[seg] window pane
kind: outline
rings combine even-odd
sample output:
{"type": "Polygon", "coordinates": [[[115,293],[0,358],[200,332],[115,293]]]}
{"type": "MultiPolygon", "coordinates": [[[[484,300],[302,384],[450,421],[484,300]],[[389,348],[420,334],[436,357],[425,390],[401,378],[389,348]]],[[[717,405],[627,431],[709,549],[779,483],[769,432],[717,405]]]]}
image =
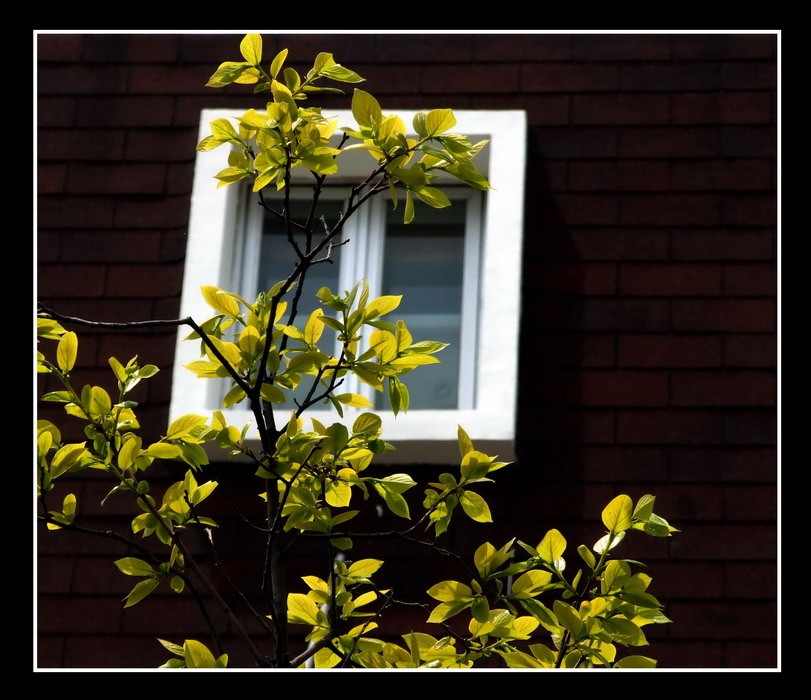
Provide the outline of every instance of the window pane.
{"type": "MultiPolygon", "coordinates": [[[[410,394],[410,409],[454,409],[458,407],[461,328],[466,210],[467,201],[458,199],[450,208],[434,209],[420,202],[416,203],[414,220],[411,224],[403,225],[401,209],[387,211],[382,288],[382,294],[403,294],[402,303],[393,316],[404,320],[415,341],[434,340],[451,344],[437,355],[440,364],[423,366],[403,376],[410,394]]],[[[385,399],[377,397],[378,408],[386,404],[385,399]]]]}
{"type": "MultiPolygon", "coordinates": [[[[266,212],[264,219],[260,254],[258,284],[260,290],[266,291],[278,282],[287,278],[297,263],[296,253],[288,241],[284,221],[266,212]]],[[[333,264],[321,263],[310,268],[305,279],[305,284],[299,306],[299,318],[305,318],[316,308],[321,306],[314,295],[320,288],[326,286],[336,292],[338,286],[341,246],[332,250],[333,264]]],[[[337,221],[343,206],[342,200],[322,200],[316,214],[316,223],[323,214],[328,223],[337,221]]],[[[310,208],[310,202],[306,200],[291,200],[290,207],[293,220],[302,223],[306,221],[310,208]]],[[[303,250],[305,243],[305,236],[299,232],[294,234],[295,239],[303,250]]],[[[320,236],[316,234],[315,241],[320,240],[320,236]]]]}
{"type": "MultiPolygon", "coordinates": [[[[260,253],[258,283],[261,290],[267,291],[276,283],[285,279],[290,275],[298,261],[295,251],[289,243],[283,220],[266,212],[264,218],[260,253]]],[[[307,273],[294,324],[301,329],[313,310],[323,307],[315,295],[320,288],[326,286],[338,294],[341,247],[333,248],[331,259],[333,263],[322,263],[312,266],[307,273]]],[[[300,402],[307,394],[315,377],[303,374],[301,382],[293,392],[284,390],[289,399],[286,404],[273,405],[277,415],[283,415],[296,407],[291,398],[297,398],[300,402]]],[[[344,206],[342,200],[321,200],[316,215],[316,222],[323,215],[329,224],[336,222],[344,206]]],[[[289,203],[293,221],[305,223],[310,209],[310,200],[293,200],[289,203]]],[[[300,232],[293,235],[303,251],[305,245],[305,236],[300,232]]],[[[320,347],[326,353],[334,352],[333,348],[326,344],[320,347]]],[[[328,328],[322,340],[327,340],[334,335],[328,328]]],[[[285,298],[290,303],[294,295],[290,292],[285,298]]],[[[287,313],[280,322],[288,323],[287,313]]],[[[315,243],[322,237],[316,233],[315,243]]]]}

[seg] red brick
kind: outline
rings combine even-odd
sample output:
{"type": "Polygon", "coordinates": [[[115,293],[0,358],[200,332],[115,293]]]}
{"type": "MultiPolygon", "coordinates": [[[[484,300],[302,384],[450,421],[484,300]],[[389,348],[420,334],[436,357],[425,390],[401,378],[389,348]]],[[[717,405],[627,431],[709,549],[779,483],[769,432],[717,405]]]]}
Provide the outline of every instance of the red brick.
{"type": "Polygon", "coordinates": [[[114,201],[101,197],[95,197],[39,196],[37,203],[38,207],[37,220],[39,228],[107,228],[111,226],[113,218],[114,201]]]}
{"type": "Polygon", "coordinates": [[[498,93],[492,94],[471,95],[469,109],[521,109],[527,111],[527,122],[533,126],[548,125],[555,126],[568,124],[570,120],[569,115],[569,101],[567,96],[548,94],[540,94],[504,95],[498,93]]]}
{"type": "Polygon", "coordinates": [[[115,597],[85,596],[49,596],[39,601],[37,618],[40,633],[61,634],[101,633],[108,632],[113,633],[118,632],[121,609],[121,600],[115,597]]]}
{"type": "Polygon", "coordinates": [[[726,642],[689,639],[681,640],[670,638],[666,639],[656,639],[650,649],[650,655],[657,659],[657,669],[674,669],[678,672],[684,669],[711,669],[720,668],[724,665],[723,661],[726,642]]]}
{"type": "Polygon", "coordinates": [[[37,563],[37,589],[40,594],[67,593],[70,591],[73,572],[73,560],[61,557],[42,557],[37,563]]]}
{"type": "Polygon", "coordinates": [[[725,569],[724,586],[724,594],[725,598],[754,599],[773,599],[777,597],[777,565],[773,562],[728,562],[723,565],[725,569]]]}
{"type": "Polygon", "coordinates": [[[774,190],[776,185],[771,161],[750,159],[740,160],[725,160],[677,162],[671,164],[672,190],[688,191],[719,190],[723,191],[736,190],[774,190]]]}
{"type": "Polygon", "coordinates": [[[724,365],[728,367],[776,367],[777,361],[777,340],[773,334],[735,334],[724,337],[723,360],[724,365]]]}
{"type": "Polygon", "coordinates": [[[693,523],[721,520],[723,515],[723,492],[720,486],[708,484],[661,484],[655,489],[656,505],[655,511],[663,516],[674,526],[682,530],[689,529],[693,523]]]}
{"type": "Polygon", "coordinates": [[[774,643],[764,642],[732,641],[726,643],[724,657],[726,666],[732,668],[755,668],[778,669],[778,646],[774,643]]]}
{"type": "Polygon", "coordinates": [[[672,119],[674,124],[765,124],[774,122],[776,105],[774,95],[761,92],[722,92],[718,93],[685,93],[672,95],[672,119]]]}
{"type": "Polygon", "coordinates": [[[39,193],[44,194],[57,194],[63,192],[65,188],[65,184],[67,168],[66,164],[39,164],[37,168],[37,188],[39,193]]]}
{"type": "Polygon", "coordinates": [[[546,334],[528,338],[527,343],[532,364],[537,367],[613,367],[615,362],[615,340],[613,335],[603,334],[590,334],[577,333],[573,334],[546,334]]]}
{"type": "Polygon", "coordinates": [[[723,269],[723,294],[730,296],[775,296],[777,292],[777,270],[775,265],[755,264],[745,265],[725,265],[723,269]]]}
{"type": "Polygon", "coordinates": [[[210,68],[198,65],[180,65],[143,64],[131,66],[127,93],[146,95],[153,94],[204,94],[212,89],[205,86],[212,72],[210,68]]]}
{"type": "Polygon", "coordinates": [[[622,66],[620,74],[620,89],[624,91],[649,91],[653,92],[662,91],[672,92],[683,91],[703,91],[719,89],[720,83],[720,64],[704,62],[676,63],[629,63],[622,66]]]}
{"type": "Polygon", "coordinates": [[[124,158],[129,161],[170,162],[190,162],[194,160],[195,148],[197,144],[197,131],[189,128],[164,128],[147,130],[133,129],[128,132],[124,158]]]}
{"type": "Polygon", "coordinates": [[[181,229],[177,231],[163,231],[161,235],[160,250],[160,260],[164,262],[177,262],[185,259],[186,245],[186,231],[181,229]]]}
{"type": "Polygon", "coordinates": [[[666,127],[632,127],[619,129],[619,156],[634,158],[701,158],[714,157],[719,154],[719,139],[717,127],[690,127],[668,126],[666,127]]]}
{"type": "Polygon", "coordinates": [[[533,435],[533,441],[545,444],[573,444],[580,445],[609,444],[614,442],[614,426],[615,420],[613,411],[560,409],[562,410],[529,411],[522,417],[525,422],[523,431],[519,431],[519,435],[533,435]]]}
{"type": "Polygon", "coordinates": [[[577,228],[570,231],[571,242],[568,244],[574,246],[574,253],[587,260],[616,260],[620,261],[631,260],[661,260],[667,258],[668,236],[666,230],[658,229],[636,230],[624,228],[601,227],[599,228],[577,228]]]}
{"type": "Polygon", "coordinates": [[[662,406],[667,404],[668,392],[668,381],[666,372],[654,372],[642,371],[638,372],[620,371],[604,372],[596,371],[580,372],[580,399],[583,405],[590,406],[662,406]]]}
{"type": "MultiPolygon", "coordinates": [[[[417,92],[419,88],[419,74],[420,68],[405,62],[401,63],[389,63],[373,64],[363,63],[349,66],[366,79],[367,90],[371,92],[378,98],[385,113],[389,113],[392,108],[388,95],[401,95],[417,92]]],[[[424,104],[424,98],[418,96],[410,107],[422,109],[424,104]]],[[[351,88],[342,87],[347,93],[351,95],[351,88]]],[[[366,56],[367,60],[372,57],[366,56]]]]}
{"type": "MultiPolygon", "coordinates": [[[[126,634],[148,634],[165,638],[182,636],[194,638],[194,635],[206,635],[209,631],[196,603],[190,596],[166,595],[157,595],[153,593],[135,608],[125,609],[122,614],[122,631],[126,634]]],[[[168,592],[168,584],[163,584],[168,592]]]]}
{"type": "Polygon", "coordinates": [[[716,229],[704,229],[675,231],[671,234],[672,248],[672,259],[677,260],[741,260],[747,262],[757,260],[774,260],[776,256],[776,237],[774,229],[716,229]]]}
{"type": "MultiPolygon", "coordinates": [[[[64,666],[69,668],[112,669],[146,668],[155,669],[169,659],[171,655],[153,636],[117,635],[104,636],[95,634],[67,638],[64,655],[64,666]]],[[[181,644],[184,640],[173,634],[170,640],[181,644]]],[[[205,637],[203,642],[212,647],[210,637],[205,637]]]]}
{"type": "Polygon", "coordinates": [[[668,464],[667,449],[643,446],[627,447],[610,445],[612,446],[578,447],[533,448],[533,459],[547,466],[543,473],[545,482],[593,482],[614,483],[627,482],[635,484],[635,488],[646,482],[658,485],[667,480],[668,464]]]}
{"type": "Polygon", "coordinates": [[[721,338],[717,335],[681,335],[677,334],[657,335],[627,335],[619,336],[619,365],[625,367],[677,367],[716,367],[720,365],[721,347],[721,338]]]}
{"type": "Polygon", "coordinates": [[[665,405],[667,401],[667,377],[665,373],[646,372],[586,371],[572,373],[556,371],[538,373],[538,387],[533,390],[533,394],[544,405],[553,405],[570,404],[588,406],[626,406],[665,405]]]}
{"type": "Polygon", "coordinates": [[[124,145],[126,134],[125,130],[100,130],[55,129],[47,130],[41,128],[38,132],[38,143],[37,156],[40,161],[74,160],[97,161],[114,161],[121,160],[124,154],[124,145]]]}
{"type": "MultiPolygon", "coordinates": [[[[548,520],[571,519],[572,513],[571,503],[576,501],[580,503],[584,513],[600,513],[607,503],[616,495],[613,486],[606,484],[590,484],[586,486],[579,484],[556,484],[554,488],[557,497],[545,501],[543,517],[548,520]]],[[[538,493],[528,490],[524,490],[514,494],[510,500],[510,507],[513,512],[531,515],[537,508],[538,493]]],[[[529,520],[527,529],[523,530],[526,536],[525,541],[534,545],[542,539],[548,528],[537,523],[537,517],[534,524],[529,520]]],[[[572,551],[571,556],[578,557],[572,551]]],[[[598,539],[600,535],[595,532],[598,539]]]]}
{"type": "Polygon", "coordinates": [[[554,204],[559,216],[564,223],[571,225],[616,225],[620,216],[619,201],[616,196],[600,194],[581,194],[560,194],[555,199],[554,204]]]}
{"type": "Polygon", "coordinates": [[[61,297],[95,297],[103,294],[105,268],[100,265],[73,265],[69,266],[55,265],[41,265],[37,277],[38,296],[44,297],[55,295],[61,297]]]}
{"type": "MultiPolygon", "coordinates": [[[[201,63],[214,64],[215,69],[219,62],[231,60],[241,60],[238,47],[243,34],[229,30],[212,33],[202,33],[184,34],[180,36],[180,45],[179,60],[184,63],[201,63]]],[[[267,34],[263,36],[263,53],[272,58],[279,50],[277,35],[267,34]]]]}
{"type": "Polygon", "coordinates": [[[533,266],[532,277],[527,283],[532,290],[546,293],[597,295],[609,295],[616,292],[616,268],[615,264],[582,263],[553,263],[555,264],[533,266]]]}
{"type": "Polygon", "coordinates": [[[555,63],[523,63],[520,68],[521,74],[520,83],[522,92],[560,92],[573,93],[585,91],[589,92],[614,91],[618,88],[618,68],[614,65],[555,63]]]}
{"type": "Polygon", "coordinates": [[[621,265],[619,290],[620,294],[632,296],[706,296],[719,294],[721,289],[720,266],[703,264],[662,264],[652,263],[640,264],[631,263],[621,265]]]}
{"type": "Polygon", "coordinates": [[[115,209],[115,228],[176,228],[188,225],[190,200],[188,195],[180,196],[152,197],[140,199],[122,200],[115,209]]]}
{"type": "Polygon", "coordinates": [[[570,36],[563,34],[477,34],[473,36],[474,46],[474,60],[490,62],[507,61],[564,61],[570,59],[570,36]]]}
{"type": "Polygon", "coordinates": [[[719,447],[711,448],[675,447],[672,452],[672,463],[671,480],[676,481],[684,481],[738,483],[772,483],[776,482],[777,466],[777,456],[774,448],[750,447],[719,447]]]}
{"type": "Polygon", "coordinates": [[[453,92],[467,93],[516,92],[519,88],[519,64],[496,64],[458,64],[426,65],[422,66],[420,81],[421,92],[428,94],[453,92]]]}
{"type": "Polygon", "coordinates": [[[57,668],[63,666],[64,639],[61,637],[56,637],[40,635],[36,641],[36,649],[37,657],[35,669],[52,668],[57,668]]]}
{"type": "Polygon", "coordinates": [[[536,156],[544,160],[559,158],[570,160],[581,158],[611,158],[615,156],[617,151],[617,134],[615,129],[595,127],[538,127],[533,125],[537,123],[533,119],[529,128],[529,138],[530,156],[536,156]]]}
{"type": "Polygon", "coordinates": [[[706,226],[720,223],[721,215],[721,201],[718,196],[699,194],[634,194],[622,196],[620,200],[620,222],[627,225],[680,226],[706,226]]]}
{"type": "Polygon", "coordinates": [[[777,68],[775,63],[735,61],[730,61],[723,64],[721,72],[722,89],[737,90],[777,89],[777,68]]]}
{"type": "Polygon", "coordinates": [[[572,96],[572,124],[585,124],[608,125],[663,124],[669,122],[669,99],[667,95],[631,93],[622,93],[618,94],[579,96],[572,96]]]}
{"type": "Polygon", "coordinates": [[[128,66],[116,65],[100,65],[78,64],[76,65],[41,65],[38,70],[37,79],[37,89],[40,94],[59,95],[63,94],[88,95],[118,94],[126,92],[128,72],[128,66]]]}
{"type": "Polygon", "coordinates": [[[442,64],[446,72],[450,72],[448,64],[471,61],[473,57],[474,34],[381,34],[376,37],[374,60],[380,62],[402,62],[404,57],[414,57],[411,59],[423,63],[436,62],[442,64]]]}
{"type": "Polygon", "coordinates": [[[758,520],[775,521],[777,516],[777,505],[778,501],[776,487],[763,485],[735,485],[731,484],[724,487],[724,518],[730,520],[758,520]]]}
{"type": "Polygon", "coordinates": [[[672,555],[676,560],[715,560],[723,562],[736,561],[753,561],[774,560],[776,556],[777,544],[775,527],[762,523],[694,523],[670,539],[672,555]]]}
{"type": "Polygon", "coordinates": [[[729,194],[724,196],[722,201],[723,215],[723,220],[726,225],[759,226],[777,226],[777,201],[774,195],[750,193],[752,194],[729,194]]]}
{"type": "Polygon", "coordinates": [[[646,60],[669,60],[672,52],[671,46],[673,38],[669,35],[649,34],[579,34],[572,37],[572,57],[576,60],[629,61],[646,60]]]}
{"type": "Polygon", "coordinates": [[[107,263],[122,262],[156,261],[160,259],[159,251],[162,234],[158,231],[128,231],[112,232],[106,231],[78,231],[66,233],[63,238],[60,260],[64,262],[103,262],[107,263]]]}
{"type": "Polygon", "coordinates": [[[36,255],[36,263],[57,262],[59,258],[59,253],[61,236],[58,232],[50,231],[42,231],[37,234],[36,242],[37,246],[36,255]]]}
{"type": "MultiPolygon", "coordinates": [[[[680,561],[678,562],[657,562],[654,570],[649,571],[653,578],[651,590],[667,607],[672,600],[697,599],[718,599],[723,598],[724,572],[724,565],[720,563],[696,562],[680,561]]],[[[674,522],[673,517],[668,513],[669,521],[674,522]]],[[[680,533],[676,533],[673,537],[678,537],[680,533]]]]}
{"type": "MultiPolygon", "coordinates": [[[[170,34],[84,34],[83,59],[90,62],[117,63],[124,63],[128,64],[143,62],[153,63],[164,62],[173,62],[177,59],[180,36],[170,34]]],[[[213,61],[217,61],[216,56],[213,61]]]]}
{"type": "Polygon", "coordinates": [[[588,299],[573,299],[567,304],[566,313],[567,328],[595,331],[642,331],[653,332],[666,330],[668,326],[669,310],[667,301],[651,299],[613,299],[592,298],[588,299]]]}
{"type": "Polygon", "coordinates": [[[776,34],[681,34],[673,36],[673,57],[677,59],[684,59],[693,60],[697,59],[750,58],[770,58],[776,56],[776,34]]]}
{"type": "Polygon", "coordinates": [[[668,178],[668,166],[665,162],[621,160],[617,161],[575,161],[569,165],[569,185],[572,190],[625,192],[632,191],[659,191],[669,189],[668,178]]]}
{"type": "Polygon", "coordinates": [[[110,123],[120,127],[130,126],[141,128],[153,126],[161,127],[171,123],[173,108],[173,98],[169,96],[138,96],[104,97],[89,96],[77,98],[76,125],[82,127],[96,127],[109,128],[110,123]]]}
{"type": "Polygon", "coordinates": [[[37,99],[37,124],[38,128],[49,127],[70,127],[74,126],[76,118],[76,98],[70,97],[55,97],[39,96],[37,99]]]}
{"type": "MultiPolygon", "coordinates": [[[[257,108],[257,98],[243,91],[235,92],[224,92],[219,89],[206,96],[182,95],[173,99],[173,109],[171,119],[163,119],[154,125],[163,127],[167,126],[191,128],[198,129],[202,109],[233,109],[235,114],[241,114],[251,107],[257,108]]],[[[131,99],[150,100],[169,100],[169,97],[151,97],[145,96],[131,99]]],[[[336,102],[330,103],[325,99],[320,101],[323,107],[328,107],[336,102]]],[[[346,108],[345,98],[341,98],[342,102],[340,108],[346,108]]],[[[267,100],[263,96],[261,100],[267,100]]],[[[258,106],[262,104],[260,99],[258,106]]]]}
{"type": "Polygon", "coordinates": [[[742,409],[735,411],[727,411],[724,417],[724,443],[731,445],[777,445],[777,427],[776,412],[772,410],[746,410],[742,409]]]}
{"type": "MultiPolygon", "coordinates": [[[[114,559],[81,557],[77,558],[72,592],[76,595],[87,594],[113,596],[123,599],[139,579],[124,575],[114,564],[114,559]]],[[[120,557],[131,556],[144,559],[144,555],[136,550],[128,550],[122,546],[120,557]]],[[[157,547],[153,547],[156,552],[160,551],[157,547]]],[[[163,556],[162,551],[159,556],[163,556]]]]}
{"type": "Polygon", "coordinates": [[[749,299],[677,299],[673,301],[672,315],[672,328],[678,331],[709,331],[752,332],[773,331],[775,327],[775,319],[776,309],[772,300],[749,299]]]}
{"type": "MultiPolygon", "coordinates": [[[[98,364],[103,367],[107,362],[108,357],[115,356],[124,362],[137,353],[141,364],[152,364],[160,366],[171,366],[174,356],[176,335],[175,330],[166,331],[147,333],[129,333],[123,332],[102,334],[98,336],[98,364]]],[[[150,384],[156,380],[151,379],[140,383],[150,384]]]]}
{"type": "Polygon", "coordinates": [[[158,194],[164,192],[165,166],[161,164],[110,164],[98,165],[83,163],[72,163],[69,167],[67,190],[70,194],[158,194]]]}
{"type": "Polygon", "coordinates": [[[623,410],[618,414],[617,441],[621,444],[717,444],[721,442],[722,430],[722,416],[715,412],[696,410],[623,410]]]}
{"type": "Polygon", "coordinates": [[[693,637],[703,639],[717,639],[734,641],[745,640],[774,639],[776,634],[776,611],[774,602],[766,602],[756,605],[750,603],[724,602],[691,602],[687,603],[675,602],[668,609],[668,615],[671,619],[680,621],[678,625],[672,625],[672,636],[678,638],[693,637]]]}
{"type": "Polygon", "coordinates": [[[672,405],[677,406],[763,406],[774,405],[776,401],[776,375],[769,371],[737,370],[735,371],[705,371],[677,372],[673,373],[671,387],[672,405]]]}
{"type": "Polygon", "coordinates": [[[105,293],[109,296],[138,297],[162,297],[179,295],[182,279],[182,266],[173,264],[153,265],[130,265],[122,264],[108,266],[108,277],[105,286],[105,293]]]}
{"type": "Polygon", "coordinates": [[[66,62],[79,60],[82,46],[82,36],[77,34],[70,34],[37,32],[36,56],[38,63],[51,62],[66,62]]]}
{"type": "Polygon", "coordinates": [[[723,126],[720,131],[721,155],[725,157],[738,158],[775,158],[777,150],[776,126],[723,126]]]}

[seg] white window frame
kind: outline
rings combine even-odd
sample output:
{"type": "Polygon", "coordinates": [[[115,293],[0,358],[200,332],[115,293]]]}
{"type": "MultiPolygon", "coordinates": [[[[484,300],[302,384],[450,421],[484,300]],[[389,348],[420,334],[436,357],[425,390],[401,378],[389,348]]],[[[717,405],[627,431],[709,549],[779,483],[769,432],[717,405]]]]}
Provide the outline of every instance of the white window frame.
{"type": "MultiPolygon", "coordinates": [[[[474,374],[475,393],[460,401],[459,410],[412,410],[395,418],[390,410],[375,410],[383,420],[383,438],[397,446],[397,452],[380,455],[387,461],[438,463],[457,461],[456,432],[459,424],[469,433],[477,448],[505,459],[514,459],[523,228],[523,205],[526,147],[526,117],[524,111],[510,110],[453,111],[458,123],[451,131],[470,135],[472,140],[487,139],[491,141],[475,161],[491,182],[482,216],[478,260],[469,256],[465,263],[479,266],[474,374]]],[[[243,226],[246,202],[237,184],[217,189],[213,176],[225,167],[225,147],[198,154],[195,166],[180,317],[190,316],[199,322],[214,314],[200,294],[200,286],[213,285],[232,291],[246,291],[237,277],[245,264],[246,250],[243,226]]],[[[206,414],[218,409],[222,389],[215,380],[199,378],[182,366],[199,358],[199,343],[182,341],[189,331],[184,328],[178,331],[170,408],[170,420],[189,413],[206,414]]],[[[358,175],[368,173],[373,162],[363,150],[340,155],[341,175],[356,183],[358,175]]],[[[370,277],[373,288],[376,282],[368,267],[376,252],[372,243],[352,252],[353,240],[341,253],[358,255],[354,275],[370,277]]],[[[209,123],[215,119],[235,117],[245,111],[217,109],[201,112],[199,140],[210,134],[209,123]]],[[[229,423],[238,426],[254,418],[244,403],[228,410],[229,423]]],[[[338,119],[339,125],[355,126],[351,111],[324,112],[338,119]]],[[[314,407],[305,414],[332,422],[339,420],[334,411],[316,411],[314,407]]],[[[361,409],[346,409],[344,420],[350,426],[361,409]]],[[[416,111],[397,111],[406,124],[410,124],[416,111]]],[[[368,203],[373,207],[384,206],[385,193],[368,203]]],[[[471,304],[471,290],[467,289],[466,303],[471,304]]]]}

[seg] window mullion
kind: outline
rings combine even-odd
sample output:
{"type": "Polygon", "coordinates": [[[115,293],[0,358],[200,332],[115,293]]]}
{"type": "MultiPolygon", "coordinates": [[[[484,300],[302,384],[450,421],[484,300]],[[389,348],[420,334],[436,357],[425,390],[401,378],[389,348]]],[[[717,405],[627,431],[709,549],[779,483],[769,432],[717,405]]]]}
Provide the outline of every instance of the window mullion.
{"type": "Polygon", "coordinates": [[[482,212],[482,196],[478,193],[471,191],[468,195],[468,204],[466,213],[464,255],[464,270],[462,296],[460,345],[463,350],[460,356],[458,405],[460,409],[473,409],[476,404],[476,357],[479,320],[478,316],[480,284],[480,263],[482,212]]]}

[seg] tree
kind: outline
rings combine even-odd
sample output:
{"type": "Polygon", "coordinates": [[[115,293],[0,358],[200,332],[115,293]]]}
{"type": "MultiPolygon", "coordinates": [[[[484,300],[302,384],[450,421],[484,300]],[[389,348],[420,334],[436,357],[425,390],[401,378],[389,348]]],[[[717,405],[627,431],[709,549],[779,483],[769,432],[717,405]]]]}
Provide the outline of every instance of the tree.
{"type": "MultiPolygon", "coordinates": [[[[456,119],[449,108],[416,115],[412,137],[400,117],[386,115],[373,95],[355,87],[350,108],[358,126],[342,127],[303,101],[320,92],[341,92],[320,82],[360,83],[362,78],[322,52],[305,76],[285,65],[286,49],[263,68],[261,36],[249,33],[240,44],[243,61],[222,63],[207,84],[214,88],[241,82],[270,97],[264,112],[249,110],[235,121],[216,119],[198,151],[229,145],[228,166],[217,175],[220,187],[248,180],[263,209],[282,222],[296,261],[288,276],[250,301],[219,287],[205,286],[200,291],[215,315],[199,323],[192,319],[104,323],[72,318],[41,306],[37,324],[42,339],[56,341],[56,349],[39,354],[38,370],[59,379],[62,389],[45,393],[42,400],[63,403],[67,414],[84,422],[85,441],[65,444],[57,426],[45,420],[38,423],[37,488],[46,527],[115,538],[131,550],[115,564],[122,573],[140,579],[124,599],[125,607],[135,606],[161,585],[194,597],[210,629],[214,653],[200,640],[160,641],[173,656],[166,667],[226,667],[228,656],[209,609],[216,605],[234,628],[257,666],[467,667],[487,657],[515,667],[653,666],[653,660],[639,655],[617,657],[617,646],[645,645],[644,625],[669,622],[659,601],[647,591],[651,577],[633,569],[639,562],[613,558],[612,552],[630,530],[666,537],[675,529],[653,512],[654,496],[616,496],[601,513],[606,533],[594,546],[576,548],[584,566],[572,576],[565,572],[567,540],[554,528],[534,547],[515,538],[497,546],[486,541],[473,552],[449,553],[440,542],[455,516],[490,523],[491,511],[480,491],[506,463],[479,451],[463,428],[459,428],[460,467],[427,484],[422,499],[412,498],[417,483],[410,475],[369,469],[376,455],[394,449],[384,439],[381,417],[365,410],[351,423],[325,425],[306,414],[312,406],[327,401],[342,419],[345,407],[373,408],[368,398],[341,388],[350,374],[384,395],[395,415],[409,411],[408,373],[438,361],[444,343],[414,339],[403,321],[393,321],[401,296],[372,297],[363,279],[350,290],[318,289],[320,307],[302,319],[299,309],[310,269],[330,262],[347,220],[371,198],[387,192],[407,223],[413,221],[415,198],[437,209],[451,204],[434,180],[443,173],[482,191],[491,187],[473,161],[484,145],[452,132],[456,119]],[[100,386],[75,387],[71,375],[78,352],[78,336],[65,325],[113,328],[189,325],[188,341],[200,343],[201,355],[186,367],[200,378],[229,381],[222,408],[247,402],[256,425],[229,426],[227,412],[184,415],[173,421],[159,439],[142,438],[130,390],[159,371],[154,365],[108,359],[117,386],[113,396],[100,386]],[[265,507],[258,579],[265,609],[257,610],[226,575],[236,610],[188,549],[188,536],[216,528],[203,503],[219,486],[208,473],[207,443],[253,462],[265,507]],[[385,561],[375,558],[351,559],[354,540],[384,541],[391,537],[457,559],[465,581],[443,580],[427,589],[433,604],[402,600],[379,572],[385,561]],[[76,522],[76,497],[68,492],[54,511],[52,495],[61,475],[90,468],[104,471],[112,483],[108,496],[129,495],[135,507],[130,534],[94,532],[76,522]],[[326,179],[339,171],[342,154],[359,148],[372,156],[369,175],[349,189],[346,208],[334,221],[318,214],[326,179]],[[371,636],[391,607],[410,604],[424,609],[437,636],[406,630],[403,646],[371,636]],[[288,564],[301,541],[322,542],[324,569],[291,582],[288,564]],[[353,530],[349,524],[367,504],[380,503],[407,524],[390,531],[353,530]],[[306,219],[294,219],[290,208],[291,174],[296,167],[311,172],[314,192],[306,219]],[[156,459],[183,467],[185,476],[157,495],[145,476],[156,459]],[[260,623],[273,650],[267,655],[245,625],[251,619],[260,623]],[[307,628],[306,648],[295,648],[293,629],[307,628]]],[[[219,565],[215,535],[205,534],[210,558],[219,565]]]]}

